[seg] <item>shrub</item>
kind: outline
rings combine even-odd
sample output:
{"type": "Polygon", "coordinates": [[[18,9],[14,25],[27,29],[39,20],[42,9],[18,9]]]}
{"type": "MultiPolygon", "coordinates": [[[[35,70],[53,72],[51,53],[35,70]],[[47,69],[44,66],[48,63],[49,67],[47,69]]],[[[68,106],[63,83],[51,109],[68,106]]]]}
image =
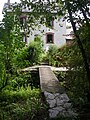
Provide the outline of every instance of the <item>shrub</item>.
{"type": "Polygon", "coordinates": [[[34,120],[34,117],[36,117],[39,110],[40,111],[46,109],[46,105],[44,105],[41,101],[40,94],[40,90],[38,89],[33,89],[32,91],[30,87],[24,88],[22,87],[20,88],[15,91],[11,90],[12,91],[8,90],[4,90],[1,95],[3,97],[0,97],[0,101],[1,101],[0,104],[1,102],[0,107],[0,120],[8,120],[6,119],[10,120],[8,119],[17,120],[34,120]],[[2,99],[3,99],[2,102],[1,99],[2,99]]]}
{"type": "Polygon", "coordinates": [[[31,43],[27,46],[24,47],[24,49],[23,47],[21,51],[19,51],[16,57],[16,63],[17,67],[22,68],[30,66],[37,64],[39,64],[42,56],[43,48],[43,44],[40,38],[38,37],[36,38],[34,39],[36,40],[29,42],[31,43]]]}
{"type": "Polygon", "coordinates": [[[52,44],[49,48],[48,52],[47,53],[47,54],[44,59],[48,61],[49,63],[49,65],[51,65],[59,67],[63,66],[64,68],[66,66],[67,68],[70,64],[69,63],[70,58],[71,60],[71,56],[74,52],[76,55],[76,53],[75,49],[78,49],[74,47],[76,46],[75,45],[69,46],[64,46],[60,48],[58,48],[58,47],[53,45],[52,47],[52,44]]]}
{"type": "Polygon", "coordinates": [[[47,55],[48,61],[50,66],[51,65],[55,66],[56,64],[55,55],[57,54],[58,48],[54,45],[55,46],[51,45],[49,48],[48,53],[47,51],[47,55]]]}
{"type": "Polygon", "coordinates": [[[41,57],[42,59],[43,47],[43,43],[39,37],[38,37],[33,40],[35,41],[31,41],[28,48],[28,54],[27,59],[29,59],[29,61],[33,66],[33,64],[37,64],[40,63],[41,57]]]}
{"type": "Polygon", "coordinates": [[[61,72],[58,74],[57,75],[60,81],[60,84],[64,86],[66,88],[67,92],[71,99],[73,103],[73,105],[79,108],[80,108],[85,104],[88,102],[87,96],[87,92],[89,89],[89,85],[87,79],[85,70],[83,62],[82,56],[78,47],[77,48],[77,44],[75,44],[71,46],[67,46],[63,48],[61,48],[60,47],[59,52],[62,52],[58,55],[62,55],[63,61],[63,63],[66,63],[66,67],[67,66],[69,70],[66,72],[61,72]]]}

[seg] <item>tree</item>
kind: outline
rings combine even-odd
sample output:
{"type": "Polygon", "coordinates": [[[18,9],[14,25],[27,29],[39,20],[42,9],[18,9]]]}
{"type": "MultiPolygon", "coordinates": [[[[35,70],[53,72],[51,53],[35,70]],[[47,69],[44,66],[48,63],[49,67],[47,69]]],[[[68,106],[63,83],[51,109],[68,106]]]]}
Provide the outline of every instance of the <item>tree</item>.
{"type": "Polygon", "coordinates": [[[15,23],[14,18],[15,18],[13,13],[8,14],[5,10],[5,12],[4,17],[0,25],[0,51],[1,55],[0,62],[1,69],[0,72],[1,70],[0,74],[1,78],[0,79],[0,90],[2,90],[8,83],[8,81],[14,72],[13,60],[15,52],[18,48],[20,48],[21,45],[20,45],[22,38],[20,34],[19,26],[18,28],[17,25],[15,23]]]}
{"type": "MultiPolygon", "coordinates": [[[[86,71],[88,80],[89,82],[89,91],[90,89],[90,71],[87,55],[85,49],[83,46],[82,40],[81,39],[77,31],[76,23],[78,23],[75,21],[75,17],[73,17],[74,11],[76,15],[77,14],[78,14],[79,9],[83,15],[84,19],[82,20],[86,22],[87,27],[90,27],[89,19],[87,15],[86,10],[83,8],[86,7],[82,5],[80,0],[76,0],[76,3],[75,2],[75,1],[71,0],[73,1],[65,1],[65,5],[67,10],[68,10],[69,18],[70,22],[71,22],[74,33],[77,39],[77,42],[82,54],[83,59],[86,71]],[[74,6],[76,4],[76,6],[75,8],[74,6]],[[78,10],[76,8],[77,6],[78,10]],[[72,6],[73,3],[73,7],[72,6]]],[[[77,19],[79,23],[80,24],[82,25],[83,22],[81,22],[83,21],[79,22],[80,17],[80,15],[78,19],[77,19]]],[[[87,2],[86,6],[89,7],[87,6],[88,2],[87,2]]]]}
{"type": "Polygon", "coordinates": [[[28,20],[28,26],[30,26],[30,23],[41,23],[41,24],[45,23],[47,24],[48,19],[52,19],[53,15],[56,19],[56,17],[60,17],[60,16],[64,15],[66,19],[71,22],[72,27],[76,38],[77,38],[77,42],[82,54],[83,59],[86,71],[89,84],[90,87],[90,71],[88,58],[84,47],[81,39],[79,33],[78,35],[77,26],[78,24],[78,30],[85,22],[88,29],[90,28],[90,21],[89,23],[90,19],[89,6],[89,0],[57,0],[53,1],[49,0],[45,1],[47,0],[40,1],[42,0],[35,1],[25,0],[26,1],[21,0],[21,2],[20,6],[24,7],[24,9],[28,8],[29,11],[30,9],[28,20]],[[37,21],[39,22],[36,22],[37,21]]]}

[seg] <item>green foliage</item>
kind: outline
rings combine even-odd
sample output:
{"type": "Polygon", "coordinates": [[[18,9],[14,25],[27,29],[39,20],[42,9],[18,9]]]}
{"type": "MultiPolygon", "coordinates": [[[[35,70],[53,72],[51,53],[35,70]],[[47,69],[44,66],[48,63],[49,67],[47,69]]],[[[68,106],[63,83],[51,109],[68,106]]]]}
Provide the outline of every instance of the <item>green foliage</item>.
{"type": "Polygon", "coordinates": [[[69,96],[71,101],[72,101],[74,108],[75,106],[78,110],[79,109],[88,102],[87,96],[88,86],[88,82],[84,73],[85,71],[81,69],[77,70],[79,71],[76,70],[72,71],[74,70],[65,72],[60,72],[58,76],[60,83],[60,85],[64,87],[66,90],[69,96]]]}
{"type": "MultiPolygon", "coordinates": [[[[16,18],[13,12],[9,14],[5,12],[5,17],[2,24],[0,24],[0,69],[0,93],[1,91],[0,98],[0,119],[3,120],[26,120],[24,119],[33,120],[38,119],[38,114],[40,115],[45,113],[46,112],[42,112],[46,106],[43,106],[43,105],[40,98],[40,91],[36,89],[34,89],[34,84],[37,80],[35,77],[33,81],[32,79],[32,75],[25,74],[20,73],[22,74],[15,75],[17,74],[15,69],[20,68],[21,68],[33,65],[40,63],[42,56],[42,51],[43,53],[42,47],[43,45],[40,39],[41,38],[35,38],[35,40],[31,42],[29,46],[25,47],[24,48],[25,45],[22,41],[22,37],[20,34],[20,28],[16,21],[14,21],[16,18]],[[31,84],[31,88],[29,87],[31,84]]],[[[69,16],[68,19],[72,24],[76,37],[79,35],[80,40],[83,45],[85,51],[87,56],[86,57],[88,61],[88,64],[90,64],[90,47],[89,49],[90,41],[89,43],[90,38],[90,34],[89,29],[90,25],[89,21],[90,19],[89,15],[90,16],[88,7],[89,1],[71,0],[58,1],[44,4],[44,2],[42,1],[35,2],[33,3],[29,1],[25,0],[26,1],[21,1],[21,3],[16,11],[17,12],[18,12],[16,16],[22,14],[20,10],[20,6],[26,6],[31,8],[33,12],[30,12],[27,23],[30,28],[34,28],[37,23],[36,20],[38,21],[39,20],[41,24],[48,22],[52,19],[53,14],[52,11],[56,10],[56,6],[58,10],[57,15],[54,14],[55,17],[63,15],[68,9],[69,16]],[[82,26],[78,32],[74,29],[76,28],[75,23],[79,23],[80,26],[82,26]],[[78,11],[80,11],[83,15],[83,20],[80,15],[79,17],[78,11]],[[85,23],[86,21],[86,24],[82,24],[85,23]],[[47,8],[49,7],[50,9],[47,8]]],[[[80,52],[84,53],[78,49],[77,44],[76,44],[71,47],[66,46],[60,49],[59,49],[54,46],[50,46],[49,50],[47,54],[47,58],[45,57],[43,59],[48,60],[50,65],[58,66],[66,66],[70,68],[68,72],[64,73],[60,73],[59,78],[61,78],[60,84],[65,87],[68,91],[68,93],[75,106],[81,107],[88,101],[87,98],[87,93],[89,86],[87,81],[86,74],[83,62],[82,56],[80,52]]],[[[26,23],[23,27],[25,31],[26,23]]],[[[59,118],[62,119],[66,119],[64,118],[59,118]]],[[[78,41],[78,39],[75,40],[78,41]]],[[[81,44],[78,45],[81,46],[81,44]]],[[[15,13],[14,9],[13,10],[15,13]]]]}
{"type": "Polygon", "coordinates": [[[37,37],[33,40],[35,41],[31,41],[28,48],[28,53],[27,60],[28,58],[31,63],[32,64],[36,64],[34,63],[38,64],[40,61],[43,50],[43,43],[39,37],[37,37]]]}
{"type": "Polygon", "coordinates": [[[81,40],[82,38],[82,43],[84,48],[86,52],[86,54],[88,61],[89,66],[90,64],[90,46],[89,48],[90,44],[90,32],[89,27],[86,26],[86,24],[83,24],[81,28],[80,28],[78,32],[79,32],[80,36],[81,40]]]}
{"type": "Polygon", "coordinates": [[[50,66],[51,65],[55,66],[57,64],[55,60],[55,56],[56,56],[58,50],[57,46],[53,45],[55,46],[51,45],[49,48],[48,52],[47,53],[47,58],[50,66]]]}
{"type": "Polygon", "coordinates": [[[20,33],[20,27],[16,27],[18,26],[15,24],[14,18],[15,18],[13,13],[9,14],[6,12],[5,11],[4,17],[2,23],[0,23],[0,68],[1,66],[0,75],[0,92],[6,85],[7,87],[8,82],[11,78],[11,75],[15,73],[13,72],[16,72],[16,67],[14,61],[15,63],[14,58],[14,57],[16,53],[17,49],[18,49],[18,50],[24,46],[24,44],[22,42],[22,37],[20,33]]]}
{"type": "Polygon", "coordinates": [[[30,42],[30,44],[29,45],[24,47],[25,48],[21,48],[23,49],[17,53],[16,60],[16,65],[21,68],[28,67],[26,66],[31,66],[37,64],[39,64],[41,60],[42,56],[43,48],[43,44],[40,38],[38,37],[36,38],[35,39],[35,40],[30,42]]]}
{"type": "Polygon", "coordinates": [[[35,88],[39,88],[40,86],[39,75],[38,71],[34,72],[23,72],[16,74],[18,75],[13,76],[11,80],[9,82],[9,88],[8,87],[8,86],[5,88],[9,89],[10,88],[11,89],[16,90],[18,88],[22,87],[22,86],[26,88],[27,86],[31,86],[32,90],[35,86],[35,88]]]}
{"type": "Polygon", "coordinates": [[[23,68],[29,66],[30,64],[28,59],[26,59],[28,53],[27,49],[28,49],[26,46],[24,47],[20,50],[18,52],[18,49],[14,59],[15,61],[15,66],[18,68],[23,68]]]}
{"type": "Polygon", "coordinates": [[[40,97],[40,93],[39,89],[33,89],[32,91],[30,87],[25,88],[21,87],[22,88],[15,90],[17,91],[12,91],[6,90],[1,93],[0,98],[0,120],[8,120],[6,119],[10,120],[8,119],[17,120],[23,120],[27,119],[30,120],[34,120],[34,119],[37,115],[38,111],[41,110],[43,111],[46,107],[41,101],[40,97]]]}
{"type": "Polygon", "coordinates": [[[6,11],[5,16],[5,17],[0,25],[0,68],[0,93],[1,91],[0,98],[0,120],[11,120],[9,119],[16,120],[26,120],[24,119],[32,120],[37,119],[38,114],[43,114],[44,116],[44,112],[42,111],[45,111],[46,107],[41,100],[40,94],[40,90],[35,88],[35,87],[39,88],[39,82],[38,77],[30,73],[17,73],[17,69],[18,67],[20,68],[30,65],[36,64],[40,62],[40,59],[42,51],[43,44],[40,38],[34,38],[36,39],[32,42],[30,44],[28,47],[24,47],[25,45],[23,42],[22,36],[20,33],[20,26],[17,26],[19,25],[15,23],[18,21],[13,21],[16,19],[12,11],[12,13],[8,14],[6,11]]]}
{"type": "Polygon", "coordinates": [[[67,46],[63,48],[60,48],[58,54],[59,56],[63,58],[63,63],[66,63],[68,70],[69,71],[57,73],[56,74],[60,82],[60,85],[64,87],[66,90],[75,108],[76,107],[78,109],[82,109],[83,105],[87,104],[89,101],[88,93],[89,91],[89,84],[87,79],[85,70],[82,56],[78,47],[76,43],[71,46],[67,46]]]}
{"type": "MultiPolygon", "coordinates": [[[[67,66],[65,67],[70,67],[70,65],[71,67],[70,62],[72,58],[72,55],[75,54],[76,54],[76,56],[73,61],[72,59],[72,63],[74,60],[74,63],[76,58],[76,61],[78,56],[77,55],[78,53],[80,58],[81,54],[80,55],[79,50],[77,46],[73,45],[71,46],[64,46],[60,48],[58,48],[55,46],[50,46],[50,47],[47,53],[46,58],[49,62],[49,65],[51,65],[59,67],[63,66],[63,67],[67,66]]],[[[76,63],[77,65],[77,62],[76,63]]]]}

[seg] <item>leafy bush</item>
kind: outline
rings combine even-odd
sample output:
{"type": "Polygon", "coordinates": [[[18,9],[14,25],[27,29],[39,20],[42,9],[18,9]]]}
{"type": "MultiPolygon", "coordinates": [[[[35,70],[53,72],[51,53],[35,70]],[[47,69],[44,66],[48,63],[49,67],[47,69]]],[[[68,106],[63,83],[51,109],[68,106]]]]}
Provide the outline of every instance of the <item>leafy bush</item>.
{"type": "Polygon", "coordinates": [[[59,72],[58,74],[56,73],[58,78],[60,82],[60,85],[64,87],[66,90],[66,91],[68,94],[70,98],[70,99],[72,102],[74,106],[74,107],[79,108],[80,108],[85,104],[86,104],[88,100],[87,99],[88,84],[87,80],[86,82],[86,77],[83,70],[73,71],[74,70],[70,71],[72,70],[65,72],[59,72]]]}
{"type": "Polygon", "coordinates": [[[26,59],[28,52],[26,45],[25,47],[24,47],[20,50],[18,52],[18,49],[14,59],[15,66],[18,68],[21,68],[26,67],[30,65],[29,60],[26,60],[26,59]]]}
{"type": "Polygon", "coordinates": [[[15,91],[4,90],[1,94],[0,99],[0,120],[8,120],[6,119],[10,120],[8,119],[17,120],[34,120],[34,119],[37,115],[38,112],[42,110],[42,111],[46,109],[46,105],[44,105],[41,101],[40,94],[40,90],[38,89],[33,89],[32,91],[30,87],[25,88],[21,87],[22,88],[18,89],[15,91]]]}
{"type": "Polygon", "coordinates": [[[33,64],[38,64],[40,61],[42,56],[43,50],[43,43],[39,37],[37,37],[33,40],[35,41],[31,41],[28,48],[28,53],[27,60],[28,58],[30,62],[33,66],[33,64]]]}
{"type": "Polygon", "coordinates": [[[68,69],[68,71],[66,72],[61,72],[57,74],[57,76],[59,79],[61,85],[66,88],[66,90],[70,98],[73,103],[73,104],[76,108],[81,109],[83,106],[84,105],[87,103],[88,103],[88,96],[89,86],[88,81],[86,76],[86,72],[85,70],[83,61],[81,53],[76,43],[71,46],[67,46],[63,48],[60,48],[58,53],[61,57],[62,55],[63,61],[63,63],[65,63],[68,69]]]}
{"type": "Polygon", "coordinates": [[[57,46],[53,45],[55,46],[51,45],[49,48],[48,52],[47,53],[47,58],[50,66],[51,65],[55,66],[57,64],[55,59],[55,55],[56,55],[58,50],[57,46]]]}
{"type": "Polygon", "coordinates": [[[69,65],[69,60],[71,60],[71,55],[75,54],[73,53],[77,54],[79,53],[78,47],[77,47],[74,45],[70,46],[64,46],[60,48],[58,48],[55,46],[50,46],[48,52],[47,53],[47,57],[44,59],[48,58],[47,59],[49,63],[49,65],[51,65],[59,67],[63,66],[66,67],[64,66],[68,67],[70,64],[69,65]],[[78,53],[77,52],[76,50],[78,50],[78,53]]]}
{"type": "Polygon", "coordinates": [[[40,87],[40,85],[39,72],[37,71],[35,72],[30,72],[20,73],[19,76],[15,77],[11,83],[11,84],[13,87],[14,88],[24,86],[22,87],[27,87],[28,85],[32,87],[33,90],[33,87],[38,88],[40,87]],[[16,83],[13,82],[16,81],[16,83]]]}
{"type": "Polygon", "coordinates": [[[23,49],[22,47],[22,50],[18,52],[17,56],[16,57],[16,63],[17,67],[22,68],[30,66],[37,64],[39,64],[42,56],[43,48],[43,44],[40,38],[38,37],[33,40],[35,41],[31,41],[29,45],[24,47],[23,49]]]}

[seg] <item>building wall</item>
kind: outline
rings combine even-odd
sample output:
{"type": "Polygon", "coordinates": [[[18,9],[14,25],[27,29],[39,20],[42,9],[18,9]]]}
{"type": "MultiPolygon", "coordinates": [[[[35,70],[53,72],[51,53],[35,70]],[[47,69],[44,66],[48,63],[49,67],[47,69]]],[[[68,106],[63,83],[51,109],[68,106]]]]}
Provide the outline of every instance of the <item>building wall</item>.
{"type": "Polygon", "coordinates": [[[43,39],[44,45],[44,49],[48,50],[49,46],[51,45],[55,45],[59,47],[60,47],[66,44],[66,40],[64,34],[66,34],[66,22],[64,21],[65,22],[61,21],[64,19],[60,19],[58,22],[58,20],[54,20],[54,24],[53,22],[54,26],[53,24],[53,29],[48,28],[44,25],[41,25],[40,30],[37,26],[35,31],[34,29],[31,34],[30,32],[28,39],[27,40],[28,44],[32,39],[33,41],[36,36],[37,35],[41,36],[42,41],[43,39]],[[54,43],[46,43],[46,35],[49,33],[53,33],[54,35],[54,43]]]}
{"type": "MultiPolygon", "coordinates": [[[[48,50],[49,46],[51,45],[55,45],[59,47],[60,47],[66,44],[66,35],[65,37],[66,33],[66,22],[62,20],[64,19],[62,18],[59,20],[55,19],[53,25],[54,23],[53,29],[48,28],[44,25],[41,25],[40,30],[37,26],[35,31],[34,29],[28,36],[26,40],[25,39],[25,35],[24,38],[24,42],[27,42],[29,45],[29,43],[32,39],[33,41],[36,36],[37,35],[41,36],[42,41],[43,39],[44,45],[44,49],[48,50]],[[47,43],[46,40],[47,42],[46,38],[48,37],[46,37],[48,33],[52,33],[54,36],[54,42],[52,43],[47,43]]],[[[10,3],[8,3],[4,5],[5,6],[3,7],[8,9],[8,4],[10,3]]],[[[28,12],[28,9],[23,9],[24,14],[26,12],[28,12]]],[[[26,16],[24,15],[20,17],[26,16]]],[[[10,10],[9,12],[11,12],[10,10]]]]}

